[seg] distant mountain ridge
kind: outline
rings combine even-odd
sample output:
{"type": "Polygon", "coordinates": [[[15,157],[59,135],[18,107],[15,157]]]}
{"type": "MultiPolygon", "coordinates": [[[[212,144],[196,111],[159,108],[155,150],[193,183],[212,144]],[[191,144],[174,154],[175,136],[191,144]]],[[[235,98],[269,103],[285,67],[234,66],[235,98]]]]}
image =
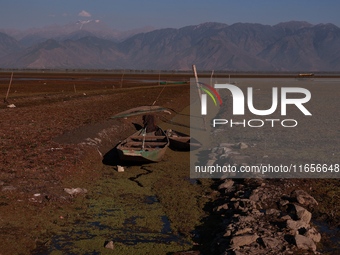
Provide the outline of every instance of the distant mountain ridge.
{"type": "Polygon", "coordinates": [[[49,38],[45,37],[52,31],[45,31],[44,37],[41,33],[33,33],[25,36],[18,40],[7,34],[0,32],[0,68],[19,68],[80,69],[136,69],[171,70],[190,70],[193,63],[201,70],[258,71],[340,71],[340,28],[330,23],[313,25],[306,22],[292,21],[277,24],[273,26],[249,23],[237,23],[230,25],[212,22],[175,29],[170,28],[147,31],[120,38],[111,36],[106,33],[107,28],[98,29],[97,24],[92,22],[84,23],[82,29],[72,30],[68,33],[55,34],[49,38]],[[93,25],[93,29],[85,29],[85,25],[93,25]]]}
{"type": "Polygon", "coordinates": [[[77,22],[73,22],[65,25],[53,25],[47,26],[40,28],[34,28],[21,31],[22,30],[0,29],[0,31],[14,38],[22,45],[26,47],[32,46],[36,43],[39,43],[49,39],[61,40],[71,38],[75,35],[82,36],[88,35],[95,36],[99,38],[112,40],[115,41],[120,41],[139,33],[151,31],[155,29],[151,27],[143,27],[136,29],[125,31],[121,31],[112,29],[104,23],[98,20],[78,20],[77,22]]]}

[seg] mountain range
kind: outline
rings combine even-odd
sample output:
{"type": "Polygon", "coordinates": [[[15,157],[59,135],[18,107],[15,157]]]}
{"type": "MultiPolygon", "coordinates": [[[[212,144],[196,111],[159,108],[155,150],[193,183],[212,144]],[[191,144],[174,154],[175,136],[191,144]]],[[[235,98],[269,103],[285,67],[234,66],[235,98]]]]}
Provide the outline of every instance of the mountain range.
{"type": "Polygon", "coordinates": [[[180,28],[166,28],[162,29],[144,28],[139,30],[123,32],[113,30],[98,21],[83,21],[63,27],[57,26],[20,32],[0,30],[0,68],[75,69],[106,69],[191,70],[193,63],[201,70],[258,71],[340,71],[340,28],[330,23],[313,25],[306,22],[296,21],[284,22],[273,26],[249,23],[237,23],[230,25],[212,22],[180,28]]]}

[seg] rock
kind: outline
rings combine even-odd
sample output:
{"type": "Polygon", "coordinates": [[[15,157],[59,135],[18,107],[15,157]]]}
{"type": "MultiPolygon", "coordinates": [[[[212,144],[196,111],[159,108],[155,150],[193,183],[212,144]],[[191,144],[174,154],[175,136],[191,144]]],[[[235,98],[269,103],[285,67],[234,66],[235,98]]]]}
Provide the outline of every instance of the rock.
{"type": "MultiPolygon", "coordinates": [[[[301,254],[309,252],[308,250],[316,252],[316,243],[321,241],[321,236],[316,229],[311,227],[310,223],[312,216],[311,212],[306,206],[311,204],[315,204],[308,194],[299,191],[295,192],[296,199],[284,192],[274,183],[249,179],[245,179],[242,181],[234,181],[230,176],[226,175],[219,181],[220,185],[218,187],[220,196],[218,199],[218,203],[214,210],[221,212],[214,215],[221,218],[221,229],[214,240],[214,245],[218,246],[218,254],[230,255],[235,254],[251,254],[255,255],[272,254],[295,254],[299,248],[301,254]]],[[[228,159],[228,164],[243,162],[251,159],[243,155],[236,155],[231,152],[228,159]]]]}
{"type": "Polygon", "coordinates": [[[258,202],[259,200],[259,196],[257,192],[257,190],[254,190],[249,198],[249,200],[253,201],[254,202],[258,202]]]}
{"type": "Polygon", "coordinates": [[[263,238],[262,239],[262,240],[266,248],[273,248],[277,247],[282,244],[282,241],[279,240],[274,238],[269,237],[265,237],[263,238]]]}
{"type": "Polygon", "coordinates": [[[207,160],[209,161],[205,164],[208,166],[212,166],[215,165],[216,160],[210,159],[212,160],[207,160]]]}
{"type": "Polygon", "coordinates": [[[222,154],[219,156],[219,160],[224,161],[226,161],[228,159],[229,155],[228,153],[224,153],[226,154],[222,154]]]}
{"type": "Polygon", "coordinates": [[[223,174],[220,179],[221,180],[226,180],[229,176],[230,178],[230,174],[228,172],[227,174],[223,174]]]}
{"type": "Polygon", "coordinates": [[[75,195],[83,193],[87,193],[87,190],[86,189],[78,188],[74,188],[68,189],[70,188],[64,188],[64,191],[69,194],[71,195],[75,195]]]}
{"type": "Polygon", "coordinates": [[[223,147],[228,148],[232,147],[235,145],[232,143],[223,143],[219,144],[219,147],[223,147]]]}
{"type": "Polygon", "coordinates": [[[31,202],[38,203],[42,203],[45,199],[48,200],[46,197],[48,196],[46,194],[36,193],[35,193],[32,198],[29,198],[30,203],[31,202]]]}
{"type": "Polygon", "coordinates": [[[295,234],[295,240],[296,244],[299,249],[309,250],[316,251],[316,246],[312,239],[309,238],[302,235],[297,234],[296,236],[295,234]]]}
{"type": "Polygon", "coordinates": [[[292,220],[292,219],[289,215],[285,215],[280,218],[283,220],[292,220]]]}
{"type": "Polygon", "coordinates": [[[251,163],[251,159],[250,156],[242,155],[232,154],[229,156],[229,160],[230,164],[235,165],[240,165],[244,163],[246,164],[250,164],[251,163]]]}
{"type": "Polygon", "coordinates": [[[231,155],[241,155],[241,153],[234,151],[232,151],[228,154],[231,155]]]}
{"type": "Polygon", "coordinates": [[[234,183],[235,182],[231,179],[226,179],[223,183],[219,185],[218,189],[220,190],[221,189],[227,189],[227,190],[231,189],[234,183]]]}
{"type": "Polygon", "coordinates": [[[279,202],[279,206],[282,207],[284,207],[289,204],[289,201],[284,199],[281,199],[279,202]]]}
{"type": "Polygon", "coordinates": [[[10,104],[6,106],[9,108],[13,108],[17,107],[13,104],[10,104]]]}
{"type": "Polygon", "coordinates": [[[215,147],[210,150],[212,154],[213,153],[217,153],[218,147],[215,147]]]}
{"type": "Polygon", "coordinates": [[[17,189],[16,187],[9,185],[11,186],[3,186],[2,191],[13,191],[17,189]]]}
{"type": "Polygon", "coordinates": [[[231,240],[231,246],[233,249],[237,249],[242,246],[249,245],[256,241],[258,237],[258,235],[254,234],[255,235],[250,235],[234,236],[231,240]]]}
{"type": "Polygon", "coordinates": [[[217,160],[217,158],[218,154],[216,153],[210,153],[208,156],[209,159],[212,160],[217,160]]]}
{"type": "Polygon", "coordinates": [[[313,227],[309,229],[308,229],[305,235],[306,237],[311,239],[312,240],[317,243],[321,241],[321,234],[313,227]]]}
{"type": "Polygon", "coordinates": [[[262,202],[268,199],[269,198],[270,200],[271,197],[264,193],[262,193],[260,197],[260,199],[262,202]]]}
{"type": "Polygon", "coordinates": [[[289,229],[294,230],[291,232],[295,233],[298,229],[303,228],[308,228],[308,223],[307,225],[304,221],[298,220],[300,221],[288,220],[287,220],[286,224],[289,229]]]}
{"type": "Polygon", "coordinates": [[[219,206],[216,208],[216,210],[217,212],[221,210],[227,210],[229,208],[227,203],[224,204],[219,206]]]}
{"type": "Polygon", "coordinates": [[[257,209],[252,209],[252,214],[255,216],[263,216],[264,213],[257,209]]]}
{"type": "Polygon", "coordinates": [[[239,216],[239,222],[254,222],[255,220],[256,219],[251,216],[239,216]]]}
{"type": "Polygon", "coordinates": [[[218,147],[216,153],[220,155],[221,154],[223,153],[223,147],[218,147]]]}
{"type": "Polygon", "coordinates": [[[240,142],[237,146],[237,148],[241,149],[245,149],[249,147],[246,143],[242,142],[240,142]]]}
{"type": "Polygon", "coordinates": [[[108,249],[110,249],[114,250],[114,245],[113,241],[110,241],[106,243],[104,247],[108,249]]]}
{"type": "Polygon", "coordinates": [[[301,204],[302,205],[310,206],[311,205],[318,205],[318,202],[311,196],[306,192],[302,190],[294,190],[291,194],[291,196],[292,198],[296,198],[297,202],[301,204]]]}
{"type": "Polygon", "coordinates": [[[239,230],[235,232],[235,234],[236,236],[241,235],[242,235],[252,232],[252,228],[245,228],[240,230],[239,230]]]}
{"type": "Polygon", "coordinates": [[[238,201],[240,201],[244,204],[250,207],[253,203],[254,202],[249,199],[245,198],[242,198],[238,201]]]}
{"type": "Polygon", "coordinates": [[[117,165],[117,171],[120,172],[124,172],[125,169],[123,169],[125,168],[119,165],[117,165]]]}
{"type": "Polygon", "coordinates": [[[302,207],[298,205],[294,205],[296,212],[296,214],[298,218],[299,219],[307,224],[309,224],[309,223],[311,219],[312,215],[309,211],[302,207]]]}
{"type": "Polygon", "coordinates": [[[232,149],[228,147],[224,147],[223,150],[224,154],[229,154],[232,150],[232,149]]]}
{"type": "Polygon", "coordinates": [[[226,237],[228,237],[232,235],[232,231],[231,230],[227,230],[223,236],[226,237]]]}
{"type": "Polygon", "coordinates": [[[270,209],[266,209],[265,214],[268,215],[272,215],[279,216],[280,215],[280,211],[276,209],[272,209],[274,208],[270,209]]]}

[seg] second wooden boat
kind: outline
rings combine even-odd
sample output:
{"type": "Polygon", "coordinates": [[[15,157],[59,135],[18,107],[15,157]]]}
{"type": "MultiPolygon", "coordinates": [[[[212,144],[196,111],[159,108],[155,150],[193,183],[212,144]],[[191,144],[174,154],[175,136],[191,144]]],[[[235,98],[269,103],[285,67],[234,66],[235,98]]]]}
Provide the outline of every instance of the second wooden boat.
{"type": "Polygon", "coordinates": [[[169,129],[167,130],[166,131],[166,135],[168,136],[170,144],[170,148],[174,150],[183,151],[188,151],[197,149],[201,147],[202,145],[199,141],[189,135],[177,131],[171,130],[173,129],[169,129]]]}

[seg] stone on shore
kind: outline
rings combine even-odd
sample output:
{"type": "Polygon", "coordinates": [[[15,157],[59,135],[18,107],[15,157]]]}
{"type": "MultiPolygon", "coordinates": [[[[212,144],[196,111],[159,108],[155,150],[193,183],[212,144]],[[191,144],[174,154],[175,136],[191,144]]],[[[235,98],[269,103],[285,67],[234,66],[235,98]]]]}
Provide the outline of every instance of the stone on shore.
{"type": "Polygon", "coordinates": [[[306,223],[306,224],[310,224],[309,223],[312,217],[312,215],[309,211],[302,207],[297,205],[294,205],[298,219],[306,223]]]}
{"type": "Polygon", "coordinates": [[[301,204],[302,205],[308,206],[313,205],[318,205],[318,202],[310,195],[306,192],[302,190],[295,190],[291,193],[291,197],[296,198],[297,202],[301,204]]]}
{"type": "Polygon", "coordinates": [[[64,188],[64,191],[70,195],[74,195],[87,193],[87,190],[82,188],[64,188]]]}
{"type": "Polygon", "coordinates": [[[229,190],[230,189],[231,189],[234,183],[235,182],[231,179],[226,179],[223,183],[219,185],[218,190],[225,189],[229,190]]]}
{"type": "Polygon", "coordinates": [[[258,235],[254,234],[253,235],[249,235],[235,236],[231,239],[231,246],[233,249],[237,249],[242,246],[249,245],[256,241],[258,237],[258,235]]]}
{"type": "Polygon", "coordinates": [[[295,240],[296,244],[299,249],[307,250],[311,250],[315,252],[316,250],[316,246],[314,242],[309,238],[302,235],[297,234],[296,236],[295,234],[295,240]]]}
{"type": "Polygon", "coordinates": [[[105,248],[114,250],[114,245],[113,241],[110,241],[106,243],[105,248]]]}
{"type": "Polygon", "coordinates": [[[311,239],[312,240],[317,243],[321,241],[321,234],[313,227],[309,229],[308,229],[305,235],[306,237],[311,239]]]}

